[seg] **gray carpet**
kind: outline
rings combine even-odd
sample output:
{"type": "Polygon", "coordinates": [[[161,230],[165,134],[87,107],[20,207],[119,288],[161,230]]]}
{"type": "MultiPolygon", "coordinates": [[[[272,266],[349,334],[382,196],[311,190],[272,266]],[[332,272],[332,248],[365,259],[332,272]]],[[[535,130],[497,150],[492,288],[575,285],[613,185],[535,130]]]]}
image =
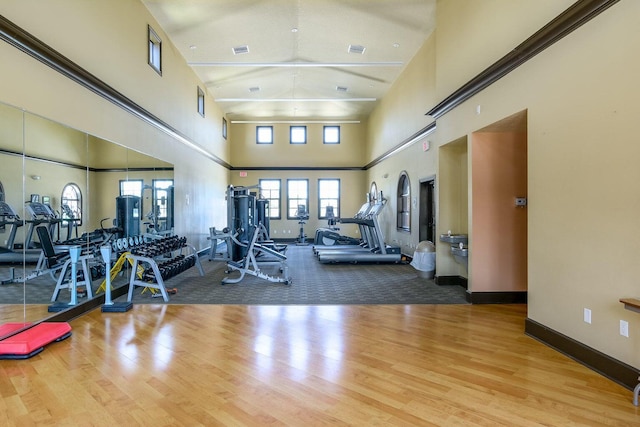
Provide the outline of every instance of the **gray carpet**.
{"type": "MultiPolygon", "coordinates": [[[[290,245],[287,251],[287,263],[292,284],[272,283],[247,275],[241,283],[221,285],[222,279],[227,276],[235,277],[240,273],[234,272],[226,275],[226,263],[209,261],[205,256],[200,259],[205,272],[204,276],[199,275],[198,270],[194,267],[164,282],[167,288],[175,288],[179,291],[170,297],[170,304],[236,304],[259,305],[317,305],[366,304],[467,304],[464,288],[457,286],[437,286],[434,281],[418,277],[416,269],[407,264],[320,264],[313,255],[311,246],[300,246],[290,245]]],[[[48,304],[55,285],[47,275],[27,283],[24,293],[28,304],[48,304]]],[[[0,286],[0,303],[21,303],[23,299],[23,286],[18,284],[0,286]]],[[[149,291],[142,293],[142,288],[135,288],[133,303],[162,303],[162,298],[152,297],[149,291]]],[[[276,276],[281,275],[277,265],[261,266],[264,272],[276,276]]],[[[69,293],[65,290],[61,292],[60,301],[69,301],[69,293]]],[[[114,280],[114,285],[124,283],[124,278],[114,280]]],[[[100,282],[96,281],[94,287],[98,287],[100,282]]]]}

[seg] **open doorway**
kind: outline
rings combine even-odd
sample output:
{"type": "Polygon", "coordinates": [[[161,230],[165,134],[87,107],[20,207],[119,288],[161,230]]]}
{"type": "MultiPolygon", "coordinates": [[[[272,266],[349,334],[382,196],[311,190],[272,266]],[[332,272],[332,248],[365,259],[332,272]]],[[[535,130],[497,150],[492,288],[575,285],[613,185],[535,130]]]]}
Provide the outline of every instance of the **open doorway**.
{"type": "Polygon", "coordinates": [[[436,243],[435,200],[435,177],[431,177],[420,181],[420,198],[419,221],[419,241],[429,241],[435,244],[436,243]]]}

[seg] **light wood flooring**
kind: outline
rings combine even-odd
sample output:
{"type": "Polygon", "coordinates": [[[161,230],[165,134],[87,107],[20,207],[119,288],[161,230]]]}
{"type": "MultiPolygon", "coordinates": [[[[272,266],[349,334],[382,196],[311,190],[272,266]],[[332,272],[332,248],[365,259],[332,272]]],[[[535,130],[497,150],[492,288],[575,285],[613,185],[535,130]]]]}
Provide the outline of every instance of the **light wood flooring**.
{"type": "Polygon", "coordinates": [[[633,406],[631,392],[523,334],[526,305],[225,306],[217,305],[136,305],[131,312],[106,314],[96,310],[71,322],[74,335],[65,341],[48,346],[41,354],[24,361],[0,360],[0,426],[24,425],[87,426],[281,426],[353,425],[358,426],[623,426],[640,425],[640,411],[633,406]]]}

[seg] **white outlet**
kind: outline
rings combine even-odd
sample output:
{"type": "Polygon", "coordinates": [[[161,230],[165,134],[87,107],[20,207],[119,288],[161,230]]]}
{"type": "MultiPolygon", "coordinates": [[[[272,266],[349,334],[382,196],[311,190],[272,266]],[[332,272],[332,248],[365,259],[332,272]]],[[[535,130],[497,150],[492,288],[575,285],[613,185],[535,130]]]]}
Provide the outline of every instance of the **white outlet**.
{"type": "Polygon", "coordinates": [[[591,310],[587,308],[584,308],[584,322],[590,324],[591,324],[591,310]]]}
{"type": "Polygon", "coordinates": [[[625,337],[629,337],[628,321],[620,320],[620,335],[624,336],[625,337]]]}

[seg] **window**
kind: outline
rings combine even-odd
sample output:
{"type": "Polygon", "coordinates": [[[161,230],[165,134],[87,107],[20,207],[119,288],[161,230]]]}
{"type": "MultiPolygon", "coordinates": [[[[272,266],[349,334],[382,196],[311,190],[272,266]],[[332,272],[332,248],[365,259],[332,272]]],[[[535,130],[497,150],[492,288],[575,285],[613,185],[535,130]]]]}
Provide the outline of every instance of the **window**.
{"type": "Polygon", "coordinates": [[[281,219],[281,208],[280,204],[281,184],[281,179],[259,179],[260,195],[261,197],[268,200],[269,212],[269,219],[281,219]]]}
{"type": "Polygon", "coordinates": [[[79,186],[73,183],[68,183],[63,189],[61,197],[62,225],[67,226],[70,221],[74,221],[78,226],[82,225],[82,195],[79,186]]]}
{"type": "Polygon", "coordinates": [[[318,215],[319,219],[327,219],[327,207],[333,207],[333,216],[338,217],[340,216],[340,179],[318,179],[318,203],[319,211],[318,215]]]}
{"type": "Polygon", "coordinates": [[[307,130],[306,126],[290,126],[290,144],[306,144],[307,140],[307,130]]]}
{"type": "Polygon", "coordinates": [[[305,212],[308,212],[308,179],[287,179],[287,219],[297,219],[299,208],[304,207],[305,212]]]}
{"type": "Polygon", "coordinates": [[[406,231],[410,231],[411,198],[410,191],[410,185],[409,178],[406,172],[403,171],[400,176],[398,183],[397,194],[397,229],[406,231]]]}
{"type": "Polygon", "coordinates": [[[323,126],[323,144],[340,144],[340,126],[323,126]]]}
{"type": "Polygon", "coordinates": [[[256,126],[256,142],[259,144],[273,144],[273,126],[256,126]]]}
{"type": "Polygon", "coordinates": [[[143,184],[143,180],[120,180],[120,196],[131,195],[142,197],[143,184]]]}
{"type": "Polygon", "coordinates": [[[161,75],[162,71],[161,65],[162,41],[154,30],[148,25],[148,62],[151,67],[157,72],[161,75]]]}
{"type": "Polygon", "coordinates": [[[169,190],[173,185],[173,180],[169,179],[153,179],[153,206],[155,206],[155,213],[158,219],[166,220],[169,208],[169,205],[172,201],[169,195],[169,190]]]}
{"type": "Polygon", "coordinates": [[[371,183],[369,194],[369,201],[374,202],[378,200],[378,194],[377,185],[375,181],[371,183]]]}
{"type": "Polygon", "coordinates": [[[205,117],[205,95],[203,90],[199,87],[197,87],[197,110],[199,114],[203,117],[205,117]]]}

